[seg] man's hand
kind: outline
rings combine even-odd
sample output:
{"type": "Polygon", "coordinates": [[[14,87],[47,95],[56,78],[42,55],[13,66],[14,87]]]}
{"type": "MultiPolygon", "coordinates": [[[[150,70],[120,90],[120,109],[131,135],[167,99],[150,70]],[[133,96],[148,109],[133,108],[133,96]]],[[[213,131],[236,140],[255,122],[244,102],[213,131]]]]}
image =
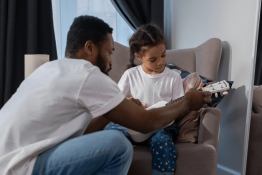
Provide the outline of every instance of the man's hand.
{"type": "Polygon", "coordinates": [[[207,103],[211,103],[212,101],[211,96],[212,94],[208,91],[202,91],[202,92],[192,89],[190,89],[185,95],[184,99],[190,111],[198,111],[200,108],[205,107],[206,107],[207,103]]]}

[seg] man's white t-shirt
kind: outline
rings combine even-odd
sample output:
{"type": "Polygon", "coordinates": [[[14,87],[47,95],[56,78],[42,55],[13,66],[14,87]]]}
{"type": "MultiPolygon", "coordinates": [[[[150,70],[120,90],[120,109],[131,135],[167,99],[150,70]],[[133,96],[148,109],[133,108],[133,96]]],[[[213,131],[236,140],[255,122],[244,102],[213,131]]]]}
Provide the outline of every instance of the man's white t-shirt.
{"type": "Polygon", "coordinates": [[[90,62],[83,60],[62,58],[62,59],[50,62],[43,65],[33,72],[29,77],[24,80],[16,92],[0,111],[0,174],[5,175],[18,174],[16,175],[31,174],[36,159],[39,154],[65,140],[79,136],[83,134],[92,117],[100,116],[106,113],[121,103],[124,98],[117,85],[114,81],[100,71],[99,67],[93,66],[90,62]]]}
{"type": "Polygon", "coordinates": [[[156,103],[161,101],[165,101],[169,102],[170,100],[174,100],[182,96],[184,96],[184,92],[183,87],[181,76],[175,71],[171,70],[167,67],[162,73],[155,75],[151,75],[144,72],[141,65],[129,69],[123,74],[118,84],[119,89],[125,96],[129,94],[134,98],[139,99],[143,105],[147,105],[149,107],[156,103]]]}

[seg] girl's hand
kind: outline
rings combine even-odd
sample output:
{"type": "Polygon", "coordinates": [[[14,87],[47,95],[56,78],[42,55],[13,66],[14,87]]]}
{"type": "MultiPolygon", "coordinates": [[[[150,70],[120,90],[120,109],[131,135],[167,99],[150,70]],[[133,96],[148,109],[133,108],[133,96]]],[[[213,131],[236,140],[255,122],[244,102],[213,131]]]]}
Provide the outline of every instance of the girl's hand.
{"type": "Polygon", "coordinates": [[[149,107],[147,105],[143,105],[144,110],[145,109],[149,107]]]}
{"type": "Polygon", "coordinates": [[[132,101],[136,103],[138,105],[144,108],[144,107],[140,101],[139,99],[136,99],[132,97],[128,98],[127,99],[132,101]]]}

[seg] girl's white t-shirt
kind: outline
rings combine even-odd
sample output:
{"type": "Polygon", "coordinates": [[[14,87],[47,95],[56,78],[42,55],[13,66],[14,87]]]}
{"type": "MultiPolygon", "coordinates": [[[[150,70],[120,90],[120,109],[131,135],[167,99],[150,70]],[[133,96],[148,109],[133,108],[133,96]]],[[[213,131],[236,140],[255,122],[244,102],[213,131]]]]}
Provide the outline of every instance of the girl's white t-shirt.
{"type": "Polygon", "coordinates": [[[141,65],[129,69],[125,71],[120,80],[118,86],[123,95],[130,95],[134,98],[139,99],[143,105],[147,105],[149,107],[156,103],[161,101],[165,101],[169,102],[170,100],[174,100],[182,96],[184,96],[184,92],[183,87],[181,76],[175,71],[167,68],[161,73],[156,75],[151,75],[144,72],[141,65]]]}
{"type": "Polygon", "coordinates": [[[82,135],[87,127],[92,117],[100,116],[108,112],[122,102],[124,98],[117,85],[113,80],[101,72],[99,68],[84,60],[72,59],[63,58],[55,61],[48,62],[41,66],[22,82],[16,92],[0,111],[0,175],[20,175],[31,174],[36,159],[39,154],[63,141],[82,135]]]}

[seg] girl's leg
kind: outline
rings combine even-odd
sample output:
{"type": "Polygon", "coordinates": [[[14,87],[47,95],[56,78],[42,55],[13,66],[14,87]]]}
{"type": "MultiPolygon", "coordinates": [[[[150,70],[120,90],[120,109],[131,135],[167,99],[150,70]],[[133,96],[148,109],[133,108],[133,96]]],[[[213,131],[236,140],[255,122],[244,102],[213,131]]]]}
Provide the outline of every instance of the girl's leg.
{"type": "Polygon", "coordinates": [[[107,175],[111,174],[122,175],[127,174],[130,165],[132,160],[133,152],[133,148],[130,142],[126,138],[125,136],[118,131],[101,131],[77,137],[66,141],[50,149],[39,155],[35,163],[32,175],[68,175],[75,174],[79,175],[83,174],[88,175],[107,175]]]}
{"type": "Polygon", "coordinates": [[[160,130],[154,135],[152,137],[150,141],[150,151],[152,155],[152,175],[173,175],[175,170],[176,164],[175,164],[177,156],[177,152],[174,145],[172,136],[178,134],[178,130],[177,128],[173,126],[169,126],[160,130]]]}
{"type": "Polygon", "coordinates": [[[130,139],[130,136],[125,127],[121,126],[117,124],[113,123],[114,124],[110,124],[103,130],[117,130],[121,132],[129,139],[130,139]]]}

